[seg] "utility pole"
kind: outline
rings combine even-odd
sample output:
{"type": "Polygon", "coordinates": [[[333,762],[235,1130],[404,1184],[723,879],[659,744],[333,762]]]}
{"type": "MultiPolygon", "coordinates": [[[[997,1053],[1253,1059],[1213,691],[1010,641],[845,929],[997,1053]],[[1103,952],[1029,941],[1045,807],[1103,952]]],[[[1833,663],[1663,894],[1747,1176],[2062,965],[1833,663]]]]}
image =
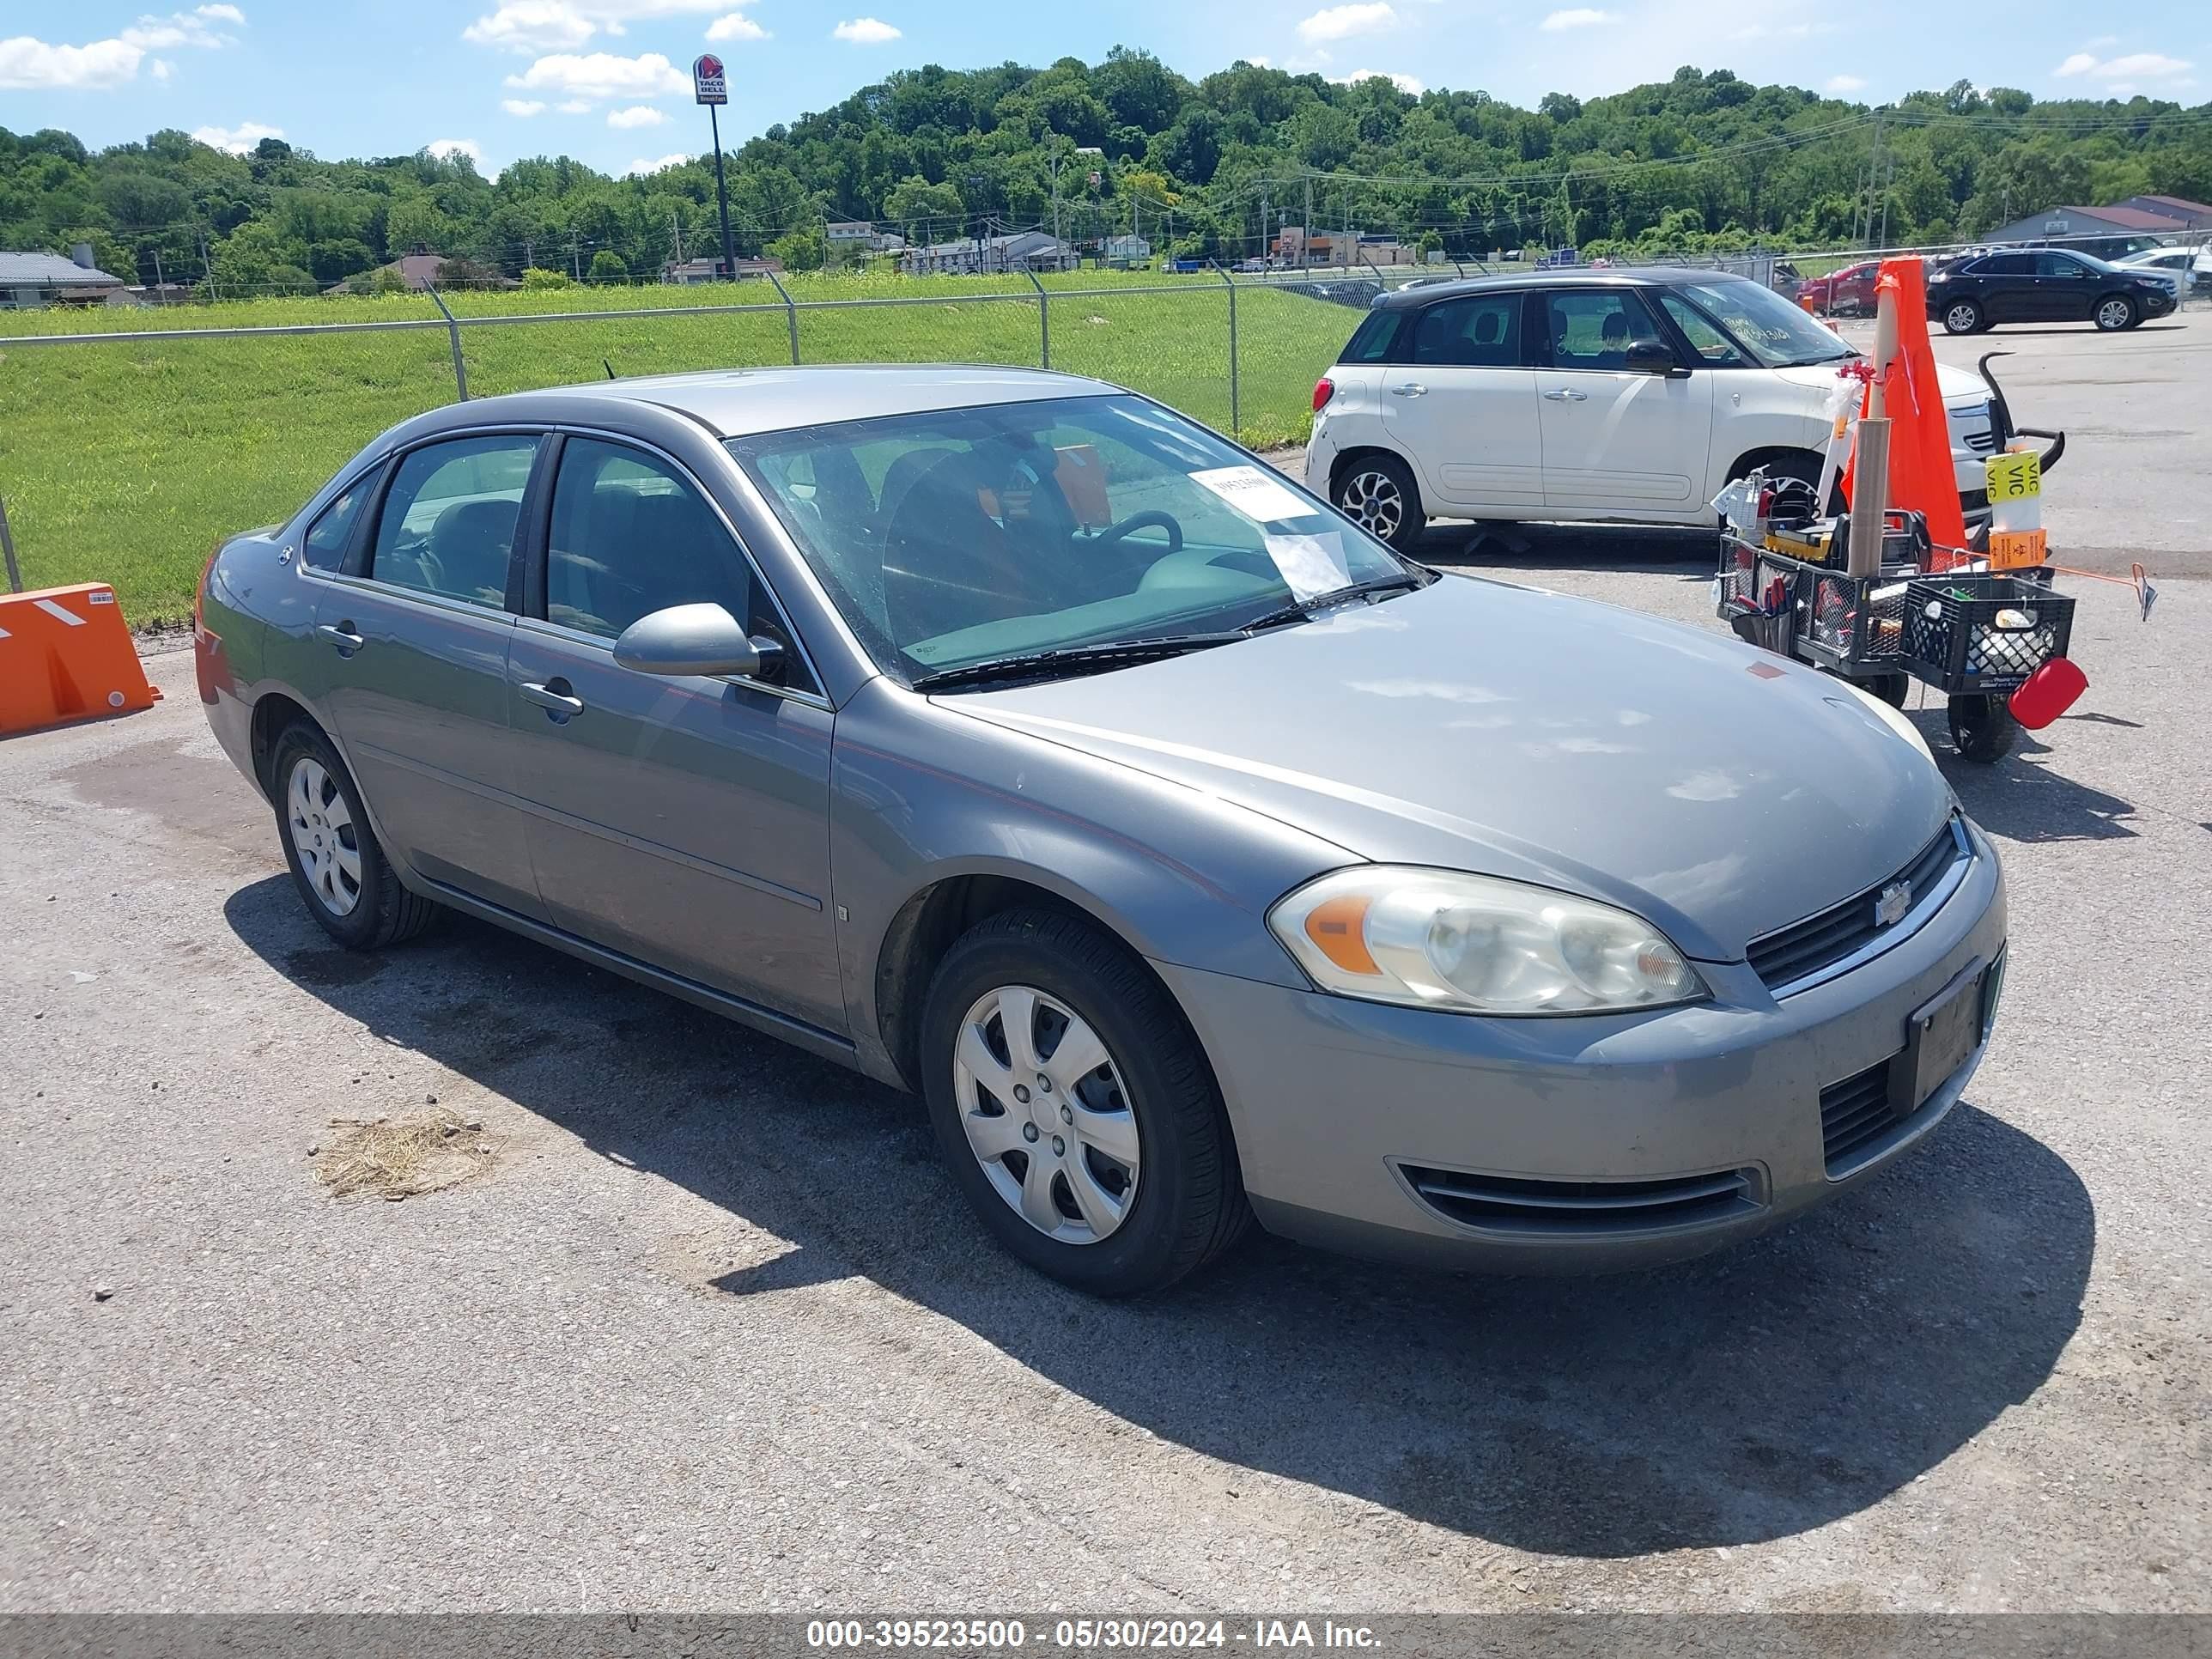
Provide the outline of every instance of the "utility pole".
{"type": "Polygon", "coordinates": [[[1260,254],[1264,266],[1268,255],[1268,236],[1270,219],[1270,200],[1267,190],[1263,187],[1261,203],[1260,228],[1260,254]]]}
{"type": "Polygon", "coordinates": [[[1310,272],[1311,266],[1311,252],[1313,216],[1312,200],[1312,176],[1310,170],[1304,176],[1304,201],[1301,244],[1301,270],[1310,272]]]}

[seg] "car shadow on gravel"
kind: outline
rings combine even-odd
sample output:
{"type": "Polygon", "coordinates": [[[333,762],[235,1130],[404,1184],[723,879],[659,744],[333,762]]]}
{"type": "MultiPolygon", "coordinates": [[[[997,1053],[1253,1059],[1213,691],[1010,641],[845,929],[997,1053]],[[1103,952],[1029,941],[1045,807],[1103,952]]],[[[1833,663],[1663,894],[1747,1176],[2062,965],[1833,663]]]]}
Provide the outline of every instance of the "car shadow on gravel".
{"type": "MultiPolygon", "coordinates": [[[[2045,1382],[2077,1326],[2096,1235],[2090,1196],[2060,1157],[2021,1130],[1964,1103],[1918,1153],[1824,1211],[1722,1255],[1667,1269],[1599,1279],[1491,1279],[1425,1274],[1334,1258],[1258,1236],[1206,1277],[1146,1301],[1101,1304],[1040,1279],[994,1248],[945,1175],[917,1102],[774,1041],[486,926],[453,916],[426,939],[341,974],[284,876],[236,891],[225,908],[235,933],[276,973],[387,1041],[417,1050],[576,1136],[596,1154],[675,1183],[792,1247],[762,1265],[691,1280],[701,1295],[740,1297],[864,1275],[1139,1429],[1232,1467],[1225,1502],[1267,1500],[1236,1467],[1335,1490],[1464,1535],[1563,1557],[1616,1557],[1782,1538],[1855,1515],[1936,1467],[2045,1382]]],[[[750,1363],[734,1302],[729,1363],[750,1363]]],[[[887,1344],[885,1373],[927,1374],[887,1344]]]]}

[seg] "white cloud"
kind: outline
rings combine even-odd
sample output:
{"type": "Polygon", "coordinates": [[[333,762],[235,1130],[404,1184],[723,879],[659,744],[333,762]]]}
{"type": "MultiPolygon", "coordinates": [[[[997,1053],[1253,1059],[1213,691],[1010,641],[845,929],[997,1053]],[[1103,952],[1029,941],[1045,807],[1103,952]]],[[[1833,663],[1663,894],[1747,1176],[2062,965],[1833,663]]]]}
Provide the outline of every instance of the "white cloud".
{"type": "Polygon", "coordinates": [[[1322,9],[1299,21],[1296,27],[1299,38],[1310,45],[1382,31],[1394,27],[1399,21],[1397,14],[1387,0],[1354,0],[1351,3],[1322,9]]]}
{"type": "Polygon", "coordinates": [[[1844,94],[1863,89],[1868,83],[1864,78],[1849,74],[1838,74],[1830,77],[1823,89],[1831,94],[1844,94]]]}
{"type": "Polygon", "coordinates": [[[879,45],[901,38],[902,32],[893,26],[872,16],[864,16],[838,22],[831,32],[833,38],[860,45],[879,45]]]}
{"type": "Polygon", "coordinates": [[[564,0],[511,0],[490,15],[476,19],[463,32],[463,39],[473,43],[524,52],[538,53],[571,49],[583,45],[599,31],[598,24],[564,0]]]}
{"type": "Polygon", "coordinates": [[[1268,57],[1261,55],[1249,55],[1243,58],[1242,61],[1252,66],[1265,69],[1272,66],[1272,59],[1268,57]]]}
{"type": "Polygon", "coordinates": [[[650,97],[689,90],[690,80],[678,71],[665,55],[653,52],[632,58],[597,52],[587,55],[555,54],[538,58],[523,74],[506,76],[506,85],[520,90],[559,92],[574,100],[650,97]]]}
{"type": "Polygon", "coordinates": [[[712,21],[705,33],[709,42],[755,41],[769,38],[769,32],[743,13],[733,11],[712,21]]]}
{"type": "Polygon", "coordinates": [[[230,129],[210,125],[195,129],[190,135],[198,142],[233,155],[244,155],[252,151],[263,137],[283,138],[284,133],[282,128],[247,120],[230,129]]]}
{"type": "Polygon", "coordinates": [[[1401,92],[1418,97],[1425,91],[1425,83],[1410,75],[1376,70],[1362,70],[1341,77],[1334,77],[1338,84],[1351,85],[1370,78],[1380,78],[1390,82],[1401,92]]]}
{"type": "Polygon", "coordinates": [[[546,107],[544,101],[534,100],[507,99],[501,101],[501,107],[508,114],[521,118],[533,117],[542,112],[546,107]]]}
{"type": "Polygon", "coordinates": [[[657,126],[666,123],[669,118],[661,111],[649,106],[639,105],[610,111],[606,118],[606,125],[611,128],[623,130],[657,126]]]}
{"type": "Polygon", "coordinates": [[[2192,62],[2155,52],[2138,52],[2101,60],[2087,51],[2070,54],[2052,72],[2057,78],[2085,76],[2109,83],[2107,90],[2118,94],[2134,91],[2137,81],[2162,81],[2189,85],[2185,78],[2192,67],[2192,62]]]}
{"type": "Polygon", "coordinates": [[[672,154],[652,160],[640,159],[632,161],[625,170],[626,174],[631,176],[641,176],[658,173],[665,169],[687,164],[695,159],[692,155],[683,154],[672,154]]]}
{"type": "Polygon", "coordinates": [[[463,138],[441,138],[429,142],[424,148],[430,155],[440,160],[449,160],[458,156],[464,156],[481,171],[484,156],[482,149],[476,140],[463,138]]]}
{"type": "Polygon", "coordinates": [[[1543,19],[1539,27],[1544,31],[1555,32],[1595,26],[1613,21],[1613,14],[1591,8],[1574,8],[1553,11],[1543,19]]]}
{"type": "Polygon", "coordinates": [[[173,66],[168,60],[157,58],[152,61],[149,66],[149,76],[155,81],[167,81],[173,72],[173,66]]]}
{"type": "MultiPolygon", "coordinates": [[[[234,4],[214,3],[161,17],[145,15],[115,36],[80,46],[52,44],[27,34],[0,40],[0,89],[106,90],[132,82],[151,52],[185,46],[210,49],[230,43],[232,37],[219,33],[217,24],[244,25],[244,14],[234,4]]],[[[167,79],[173,66],[156,58],[150,71],[155,79],[167,79]]]]}

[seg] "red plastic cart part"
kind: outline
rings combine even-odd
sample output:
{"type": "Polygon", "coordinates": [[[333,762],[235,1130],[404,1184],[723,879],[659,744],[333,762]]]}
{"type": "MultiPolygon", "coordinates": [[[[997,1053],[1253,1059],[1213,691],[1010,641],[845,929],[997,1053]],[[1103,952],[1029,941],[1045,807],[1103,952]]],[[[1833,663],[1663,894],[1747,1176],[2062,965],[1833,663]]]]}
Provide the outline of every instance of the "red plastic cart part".
{"type": "Polygon", "coordinates": [[[2085,673],[2069,658],[2055,657],[2040,665],[2012,695],[2009,700],[2009,710],[2021,725],[2031,730],[2041,730],[2065,713],[2076,702],[2087,685],[2085,673]]]}

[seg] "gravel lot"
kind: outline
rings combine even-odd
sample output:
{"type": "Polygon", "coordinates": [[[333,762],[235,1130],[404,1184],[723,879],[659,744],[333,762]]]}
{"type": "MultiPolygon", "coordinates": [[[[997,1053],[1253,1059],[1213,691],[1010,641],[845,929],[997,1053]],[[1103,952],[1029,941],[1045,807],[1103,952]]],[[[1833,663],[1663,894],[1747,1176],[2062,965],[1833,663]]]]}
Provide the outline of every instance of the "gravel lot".
{"type": "MultiPolygon", "coordinates": [[[[458,918],[417,945],[368,959],[330,949],[282,874],[269,812],[219,754],[201,719],[187,653],[151,659],[167,700],[148,714],[0,744],[0,1611],[71,1609],[1390,1610],[1394,1609],[2212,1610],[2212,1148],[2206,1137],[2204,939],[2212,922],[2212,771],[2203,740],[2212,609],[2211,529],[2133,504],[2156,465],[2212,464],[2201,400],[2212,325],[2122,338],[2008,331],[2021,418],[2074,427],[2076,447],[2051,483],[2054,540],[2112,556],[2148,547],[2168,580],[2148,626],[2124,588],[2081,581],[2075,651],[2093,686],[2076,712],[1994,769],[1945,768],[2007,857],[2015,933],[2001,1042],[1965,1103],[1923,1152],[1852,1198],[1734,1253],[1659,1273],[1589,1282],[1417,1277],[1258,1241],[1215,1276],[1160,1301],[1102,1306],[1047,1285],[994,1250],[957,1200],[910,1100],[536,947],[458,918]],[[334,1201],[313,1174],[331,1121],[425,1109],[430,1097],[481,1125],[481,1176],[404,1203],[334,1201]]],[[[1445,527],[1427,550],[1438,562],[1711,623],[1703,544],[1632,535],[1540,536],[1517,555],[1445,527]]]]}

